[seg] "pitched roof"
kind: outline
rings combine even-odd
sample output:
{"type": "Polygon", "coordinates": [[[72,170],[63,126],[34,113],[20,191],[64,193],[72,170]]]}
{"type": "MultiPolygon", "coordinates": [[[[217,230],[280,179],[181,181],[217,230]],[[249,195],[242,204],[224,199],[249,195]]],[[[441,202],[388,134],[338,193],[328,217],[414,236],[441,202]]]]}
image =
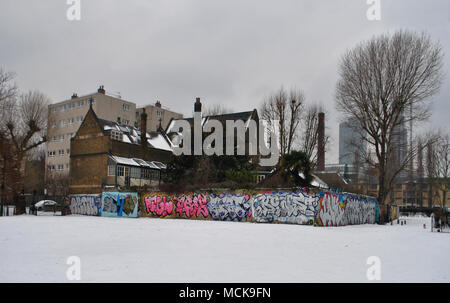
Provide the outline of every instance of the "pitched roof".
{"type": "MultiPolygon", "coordinates": [[[[116,122],[106,120],[98,118],[99,124],[103,131],[105,135],[109,135],[113,131],[119,132],[122,136],[121,135],[122,142],[139,145],[141,142],[141,131],[135,127],[127,125],[121,125],[116,122]]],[[[172,152],[173,150],[171,146],[170,142],[165,135],[159,132],[146,132],[146,137],[148,145],[153,148],[158,149],[164,150],[172,152]]]]}

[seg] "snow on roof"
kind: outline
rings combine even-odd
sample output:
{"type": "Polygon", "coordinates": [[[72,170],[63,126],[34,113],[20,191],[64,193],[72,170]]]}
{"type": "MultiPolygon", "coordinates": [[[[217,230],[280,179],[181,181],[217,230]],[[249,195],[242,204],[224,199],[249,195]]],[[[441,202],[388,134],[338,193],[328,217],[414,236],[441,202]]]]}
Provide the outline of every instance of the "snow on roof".
{"type": "Polygon", "coordinates": [[[141,159],[135,158],[126,158],[117,156],[113,156],[111,155],[110,157],[112,161],[113,161],[117,164],[131,166],[149,168],[160,170],[161,169],[166,169],[166,165],[160,162],[156,161],[145,161],[141,159]]]}
{"type": "Polygon", "coordinates": [[[170,151],[172,151],[172,147],[169,144],[161,134],[158,134],[158,135],[148,139],[147,140],[150,145],[155,148],[170,151]]]}

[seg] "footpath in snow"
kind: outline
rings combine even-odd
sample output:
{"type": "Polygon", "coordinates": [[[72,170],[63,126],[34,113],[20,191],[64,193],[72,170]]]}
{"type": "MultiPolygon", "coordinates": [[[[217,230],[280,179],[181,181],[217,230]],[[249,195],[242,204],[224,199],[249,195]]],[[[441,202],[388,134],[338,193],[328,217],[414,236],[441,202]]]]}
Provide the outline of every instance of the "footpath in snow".
{"type": "Polygon", "coordinates": [[[351,226],[335,228],[322,228],[310,226],[160,219],[139,218],[135,219],[70,216],[65,217],[39,216],[0,217],[0,282],[70,282],[65,275],[68,269],[67,259],[73,255],[81,259],[81,282],[316,282],[374,282],[367,279],[367,259],[373,255],[381,259],[381,282],[450,282],[450,234],[430,233],[430,218],[405,218],[407,226],[375,225],[351,226]],[[426,231],[422,224],[428,225],[426,231]]]}

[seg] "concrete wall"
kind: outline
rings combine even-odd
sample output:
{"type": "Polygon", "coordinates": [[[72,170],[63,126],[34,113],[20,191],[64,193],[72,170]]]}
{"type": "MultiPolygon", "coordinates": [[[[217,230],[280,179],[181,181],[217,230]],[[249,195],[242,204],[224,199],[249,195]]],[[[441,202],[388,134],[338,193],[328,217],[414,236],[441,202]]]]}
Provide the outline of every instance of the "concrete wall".
{"type": "Polygon", "coordinates": [[[366,224],[374,224],[379,222],[379,206],[375,199],[362,197],[350,194],[341,194],[326,192],[312,194],[304,190],[296,192],[244,191],[217,193],[193,193],[169,194],[158,192],[138,194],[132,193],[104,192],[102,196],[101,215],[109,217],[148,217],[172,219],[180,218],[185,219],[265,223],[270,223],[327,226],[340,226],[366,224]]]}

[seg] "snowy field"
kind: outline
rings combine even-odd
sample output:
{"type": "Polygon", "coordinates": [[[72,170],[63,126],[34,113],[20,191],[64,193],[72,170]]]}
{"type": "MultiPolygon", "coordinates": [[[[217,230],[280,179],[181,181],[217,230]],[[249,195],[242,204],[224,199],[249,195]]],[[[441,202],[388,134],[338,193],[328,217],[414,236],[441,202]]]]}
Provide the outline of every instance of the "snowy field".
{"type": "Polygon", "coordinates": [[[371,225],[336,228],[317,228],[308,226],[240,223],[204,221],[151,219],[146,218],[132,219],[69,216],[65,217],[39,216],[0,217],[0,282],[66,282],[67,258],[71,256],[78,256],[81,261],[81,282],[369,282],[366,277],[368,256],[378,256],[381,261],[381,282],[450,282],[450,234],[430,233],[430,220],[426,218],[406,218],[407,226],[381,226],[371,225]],[[425,222],[428,229],[422,228],[425,222]]]}

